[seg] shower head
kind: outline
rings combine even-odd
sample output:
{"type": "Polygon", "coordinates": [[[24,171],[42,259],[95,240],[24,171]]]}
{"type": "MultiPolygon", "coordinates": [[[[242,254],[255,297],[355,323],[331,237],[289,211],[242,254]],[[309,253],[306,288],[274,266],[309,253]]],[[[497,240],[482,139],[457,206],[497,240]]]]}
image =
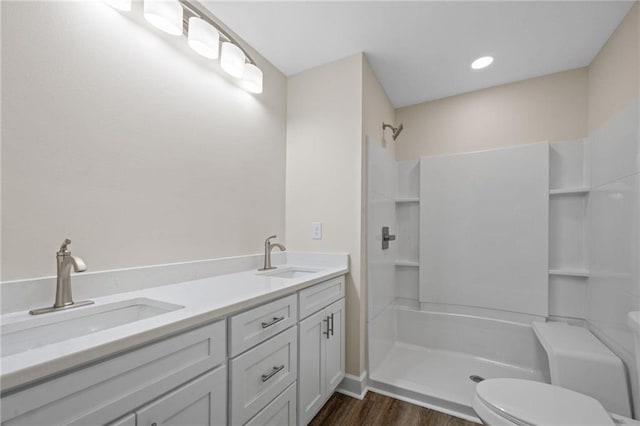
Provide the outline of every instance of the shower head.
{"type": "Polygon", "coordinates": [[[386,128],[390,128],[392,131],[392,136],[394,141],[395,141],[403,129],[403,124],[400,124],[397,128],[389,124],[387,124],[383,123],[383,132],[386,128]]]}
{"type": "Polygon", "coordinates": [[[402,131],[403,129],[403,124],[400,124],[398,128],[394,128],[393,131],[393,136],[394,142],[402,131]]]}

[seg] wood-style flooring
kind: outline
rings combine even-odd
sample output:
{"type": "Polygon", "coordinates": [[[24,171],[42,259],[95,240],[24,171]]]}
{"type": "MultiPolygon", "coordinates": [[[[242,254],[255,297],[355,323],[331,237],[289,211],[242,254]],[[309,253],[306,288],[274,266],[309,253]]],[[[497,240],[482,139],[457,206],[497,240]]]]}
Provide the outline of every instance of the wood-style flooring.
{"type": "Polygon", "coordinates": [[[388,397],[369,391],[363,401],[336,392],[328,401],[311,422],[309,426],[343,425],[348,426],[465,426],[475,426],[475,423],[422,407],[388,397]]]}

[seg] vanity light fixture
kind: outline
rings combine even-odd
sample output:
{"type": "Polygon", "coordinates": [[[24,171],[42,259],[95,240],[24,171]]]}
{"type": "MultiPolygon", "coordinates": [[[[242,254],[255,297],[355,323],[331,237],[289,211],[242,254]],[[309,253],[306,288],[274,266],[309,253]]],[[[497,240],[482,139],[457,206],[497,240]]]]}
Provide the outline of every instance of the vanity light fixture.
{"type": "Polygon", "coordinates": [[[492,64],[494,58],[490,56],[485,56],[477,59],[472,62],[471,67],[473,69],[477,70],[485,68],[492,64]]]}
{"type": "Polygon", "coordinates": [[[177,0],[172,0],[168,1],[162,0],[144,0],[144,16],[146,20],[159,29],[169,34],[177,36],[182,34],[183,22],[183,8],[177,0]]]}
{"type": "MultiPolygon", "coordinates": [[[[220,56],[220,65],[223,70],[232,76],[241,79],[241,84],[247,91],[258,94],[263,92],[263,73],[253,60],[234,38],[192,3],[188,0],[144,0],[144,17],[148,22],[165,32],[174,35],[186,35],[188,44],[195,52],[209,59],[216,59],[220,56]],[[219,46],[222,39],[222,47],[219,55],[219,46]]],[[[132,0],[103,0],[109,5],[118,10],[127,11],[132,10],[132,0]]]]}
{"type": "Polygon", "coordinates": [[[195,16],[189,18],[188,23],[188,43],[191,48],[198,53],[203,56],[210,59],[217,59],[219,55],[219,33],[215,28],[203,19],[195,16]]]}

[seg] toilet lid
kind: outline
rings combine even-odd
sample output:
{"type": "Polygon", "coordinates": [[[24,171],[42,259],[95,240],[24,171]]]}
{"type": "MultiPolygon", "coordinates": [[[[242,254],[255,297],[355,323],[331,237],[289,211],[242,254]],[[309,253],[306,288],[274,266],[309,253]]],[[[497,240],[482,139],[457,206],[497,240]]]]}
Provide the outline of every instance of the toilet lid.
{"type": "Polygon", "coordinates": [[[614,425],[613,421],[602,405],[594,398],[560,387],[538,382],[516,379],[490,379],[479,383],[476,388],[476,396],[492,411],[518,425],[545,426],[567,426],[571,425],[590,426],[597,426],[614,425]]]}

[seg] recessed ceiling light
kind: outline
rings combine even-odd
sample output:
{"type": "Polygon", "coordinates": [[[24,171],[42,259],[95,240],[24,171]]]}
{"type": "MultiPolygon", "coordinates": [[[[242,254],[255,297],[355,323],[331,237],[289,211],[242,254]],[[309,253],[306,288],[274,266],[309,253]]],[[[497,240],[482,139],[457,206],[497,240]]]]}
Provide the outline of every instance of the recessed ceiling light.
{"type": "Polygon", "coordinates": [[[486,57],[481,57],[472,62],[471,67],[473,69],[482,69],[488,67],[494,61],[493,57],[489,56],[484,56],[486,57]]]}

